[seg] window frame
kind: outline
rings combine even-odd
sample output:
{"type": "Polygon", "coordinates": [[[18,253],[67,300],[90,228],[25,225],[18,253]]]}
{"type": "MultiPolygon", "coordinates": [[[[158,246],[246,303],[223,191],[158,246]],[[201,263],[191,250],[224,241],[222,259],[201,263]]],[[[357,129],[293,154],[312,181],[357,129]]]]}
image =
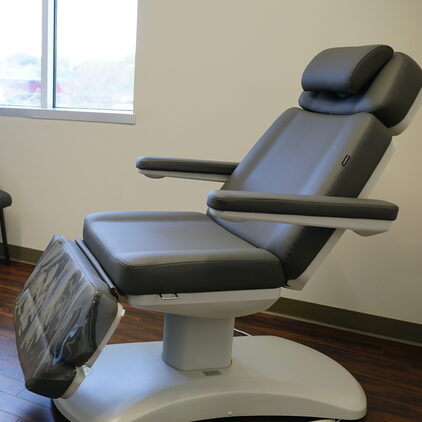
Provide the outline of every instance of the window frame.
{"type": "Polygon", "coordinates": [[[135,115],[134,110],[130,111],[95,109],[71,108],[60,108],[54,107],[55,97],[55,72],[56,68],[55,61],[55,56],[57,49],[57,36],[56,32],[57,24],[57,9],[56,4],[57,0],[42,0],[42,38],[41,61],[41,102],[40,107],[18,106],[0,105],[0,116],[25,117],[34,118],[81,121],[128,124],[135,124],[135,115]]]}

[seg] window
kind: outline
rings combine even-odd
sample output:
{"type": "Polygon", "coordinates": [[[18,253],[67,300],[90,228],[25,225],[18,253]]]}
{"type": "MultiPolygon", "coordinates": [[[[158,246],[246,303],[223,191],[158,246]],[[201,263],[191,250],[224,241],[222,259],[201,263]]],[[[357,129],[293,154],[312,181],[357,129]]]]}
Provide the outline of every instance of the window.
{"type": "Polygon", "coordinates": [[[12,0],[0,2],[0,15],[3,19],[0,28],[1,39],[8,41],[0,43],[0,115],[16,115],[20,116],[133,123],[133,102],[137,9],[137,0],[12,0]]]}
{"type": "Polygon", "coordinates": [[[0,1],[0,14],[2,18],[0,28],[0,70],[0,104],[4,105],[27,106],[41,107],[41,49],[42,41],[41,37],[42,31],[41,23],[42,11],[42,0],[29,0],[17,1],[0,1]]]}

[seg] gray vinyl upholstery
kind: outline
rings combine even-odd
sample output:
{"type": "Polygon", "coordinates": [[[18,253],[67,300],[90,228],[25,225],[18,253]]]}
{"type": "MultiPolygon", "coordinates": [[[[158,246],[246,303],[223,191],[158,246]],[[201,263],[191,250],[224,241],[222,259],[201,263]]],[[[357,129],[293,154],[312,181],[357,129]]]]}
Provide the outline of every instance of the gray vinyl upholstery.
{"type": "Polygon", "coordinates": [[[386,63],[392,58],[394,52],[391,47],[383,45],[372,45],[370,46],[332,48],[324,50],[315,56],[305,69],[302,78],[302,86],[305,91],[322,91],[348,95],[357,93],[369,83],[386,63]]]}
{"type": "MultiPolygon", "coordinates": [[[[422,70],[410,57],[402,53],[396,53],[388,46],[365,46],[333,49],[322,52],[311,61],[302,78],[304,90],[299,101],[302,108],[290,108],[278,118],[239,164],[218,165],[192,160],[168,160],[161,161],[143,157],[138,162],[138,168],[184,171],[208,171],[212,168],[230,175],[221,190],[270,194],[326,196],[357,198],[382,158],[391,141],[390,128],[402,121],[409,111],[422,86],[422,70]]],[[[281,286],[288,280],[297,278],[303,273],[333,233],[332,229],[253,221],[235,222],[196,213],[149,213],[136,212],[95,214],[85,218],[84,241],[112,280],[124,294],[192,292],[267,288],[281,286]]],[[[393,208],[388,211],[390,217],[398,210],[393,208]]]]}
{"type": "Polygon", "coordinates": [[[345,97],[334,92],[323,90],[304,90],[299,99],[300,106],[306,110],[320,113],[335,114],[351,114],[365,112],[374,114],[386,127],[392,127],[400,123],[405,117],[416,98],[422,87],[422,70],[415,61],[405,54],[397,53],[385,64],[369,85],[366,86],[357,93],[345,97]]]}
{"type": "MultiPolygon", "coordinates": [[[[371,114],[362,113],[349,116],[327,115],[308,112],[297,108],[290,108],[278,118],[241,162],[221,189],[226,190],[279,193],[284,194],[321,195],[348,197],[357,197],[385,152],[391,140],[388,130],[371,114]],[[351,156],[345,167],[342,163],[346,155],[351,156]]],[[[295,279],[304,271],[333,233],[331,229],[252,221],[240,222],[230,222],[216,218],[218,223],[234,234],[256,246],[267,250],[278,256],[282,263],[288,279],[295,279]]]]}
{"type": "Polygon", "coordinates": [[[239,164],[235,162],[227,162],[206,160],[184,159],[153,157],[142,156],[137,159],[136,165],[139,170],[155,170],[194,173],[230,175],[239,164]]]}
{"type": "Polygon", "coordinates": [[[237,290],[249,289],[272,288],[280,286],[286,281],[281,264],[277,257],[265,250],[253,246],[222,228],[204,214],[184,212],[111,212],[88,215],[85,220],[83,237],[87,246],[119,289],[126,294],[136,295],[145,294],[237,290]]]}
{"type": "Polygon", "coordinates": [[[248,213],[259,213],[293,215],[324,217],[358,219],[387,220],[392,221],[396,219],[398,213],[398,209],[397,205],[384,201],[369,199],[346,198],[335,196],[292,195],[282,194],[222,190],[209,192],[207,201],[207,205],[214,210],[248,213]]]}

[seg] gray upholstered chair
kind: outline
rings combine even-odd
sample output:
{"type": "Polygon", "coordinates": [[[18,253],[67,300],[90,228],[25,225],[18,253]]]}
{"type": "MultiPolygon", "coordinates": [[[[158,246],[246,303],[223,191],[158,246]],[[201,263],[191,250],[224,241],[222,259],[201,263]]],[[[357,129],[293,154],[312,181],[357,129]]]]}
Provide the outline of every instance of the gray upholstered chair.
{"type": "Polygon", "coordinates": [[[55,399],[56,406],[70,421],[111,422],[181,422],[230,416],[275,415],[354,420],[362,418],[366,412],[366,399],[361,387],[348,371],[321,353],[281,338],[264,336],[232,338],[234,318],[266,309],[278,299],[285,288],[300,290],[346,229],[362,235],[372,235],[387,231],[397,216],[398,207],[392,203],[366,198],[393,153],[392,138],[406,128],[421,101],[422,70],[410,57],[383,45],[327,49],[310,62],[302,77],[303,92],[299,101],[301,108],[290,108],[279,117],[240,163],[143,157],[137,160],[138,171],[151,178],[176,177],[224,182],[222,189],[209,193],[206,213],[184,212],[108,212],[89,215],[84,221],[83,240],[71,241],[58,236],[53,239],[17,301],[15,324],[19,354],[28,389],[55,399]],[[116,291],[125,296],[131,306],[165,312],[164,342],[105,345],[123,313],[116,291]]]}
{"type": "Polygon", "coordinates": [[[10,262],[10,257],[7,236],[5,221],[4,214],[4,209],[12,204],[12,200],[11,196],[7,192],[0,190],[0,225],[2,237],[3,252],[5,261],[8,265],[10,262]]]}

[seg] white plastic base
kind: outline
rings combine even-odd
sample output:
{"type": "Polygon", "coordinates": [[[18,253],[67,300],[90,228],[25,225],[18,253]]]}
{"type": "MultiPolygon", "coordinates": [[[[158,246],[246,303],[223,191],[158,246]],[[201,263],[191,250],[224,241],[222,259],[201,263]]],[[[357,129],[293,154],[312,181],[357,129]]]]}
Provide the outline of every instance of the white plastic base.
{"type": "Polygon", "coordinates": [[[71,398],[54,400],[57,408],[72,422],[184,422],[233,416],[298,416],[350,420],[362,418],[366,413],[366,400],[363,390],[350,373],[330,358],[310,348],[281,338],[269,336],[239,337],[234,339],[232,364],[229,368],[214,370],[179,371],[169,366],[161,359],[162,342],[116,344],[106,346],[93,367],[93,373],[86,378],[78,390],[71,398]]]}

